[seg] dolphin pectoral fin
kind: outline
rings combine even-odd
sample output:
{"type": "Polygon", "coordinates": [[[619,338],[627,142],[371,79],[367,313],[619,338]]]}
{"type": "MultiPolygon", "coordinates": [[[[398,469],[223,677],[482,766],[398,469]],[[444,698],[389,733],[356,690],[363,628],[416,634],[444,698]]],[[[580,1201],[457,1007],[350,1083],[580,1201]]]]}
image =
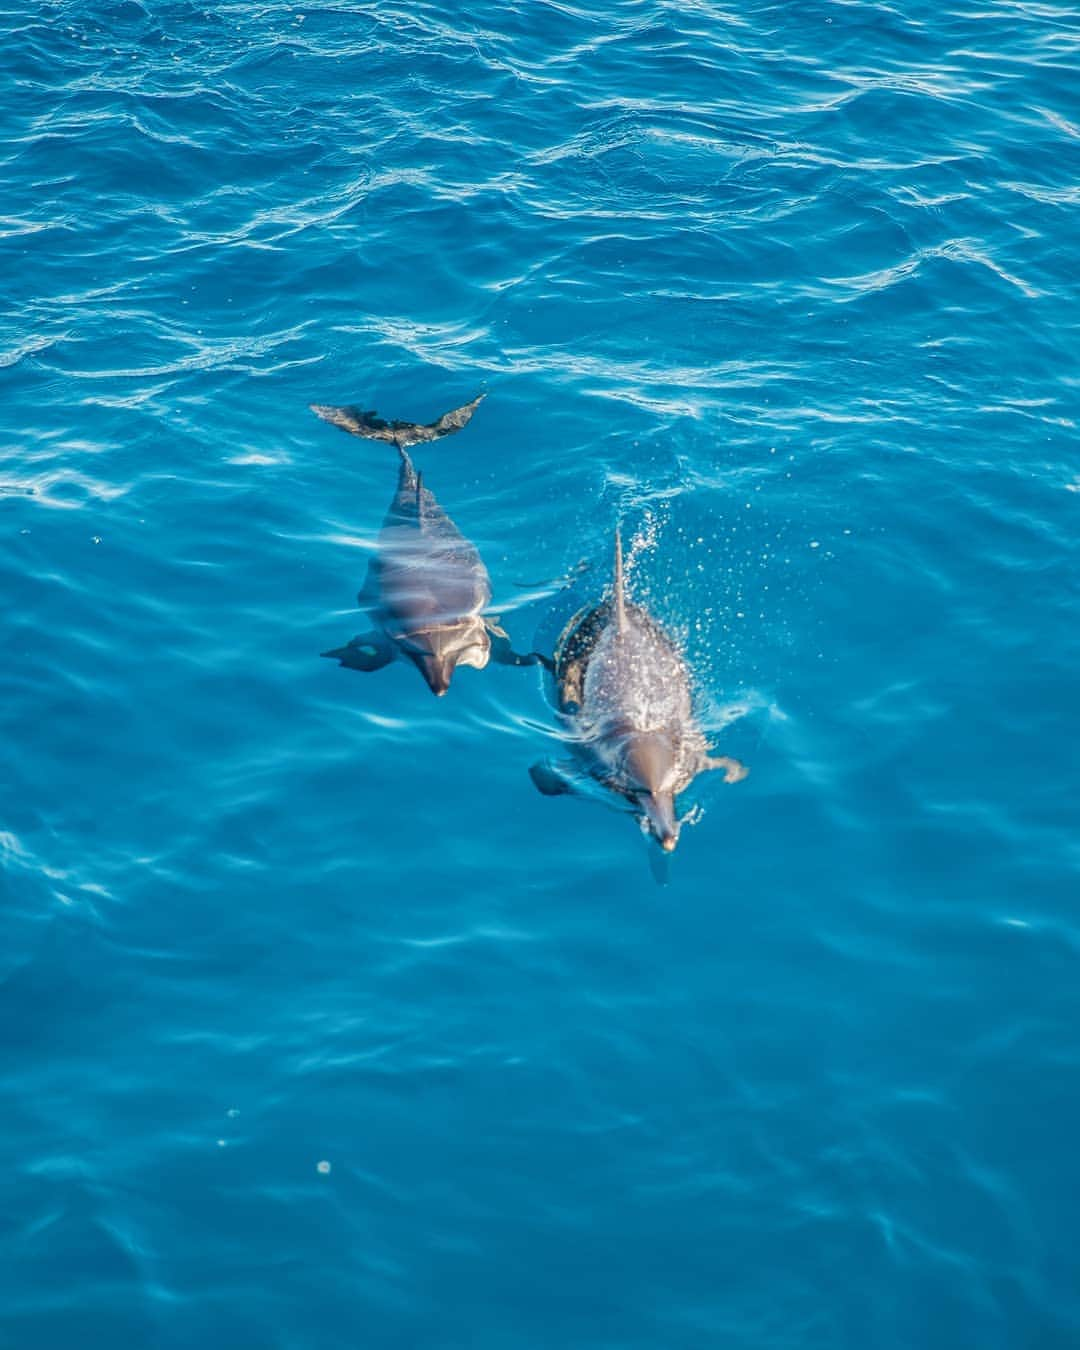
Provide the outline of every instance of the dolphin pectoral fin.
{"type": "MultiPolygon", "coordinates": [[[[537,789],[545,796],[555,796],[573,794],[576,790],[575,785],[566,771],[548,761],[540,761],[529,767],[529,775],[537,789]]],[[[573,766],[568,766],[569,773],[573,773],[573,766]]]]}
{"type": "Polygon", "coordinates": [[[500,664],[514,666],[526,666],[545,663],[545,659],[540,653],[534,652],[525,654],[515,651],[507,632],[494,621],[488,620],[485,624],[490,640],[491,659],[500,664]]]}
{"type": "Polygon", "coordinates": [[[394,656],[394,649],[391,643],[379,633],[373,632],[362,636],[353,638],[346,646],[321,653],[322,656],[337,659],[341,665],[353,669],[368,672],[377,670],[390,663],[394,656]]]}
{"type": "Polygon", "coordinates": [[[745,779],[749,773],[749,768],[736,759],[726,756],[706,757],[703,762],[703,769],[707,771],[722,769],[724,773],[724,779],[726,783],[733,784],[745,779]]]}

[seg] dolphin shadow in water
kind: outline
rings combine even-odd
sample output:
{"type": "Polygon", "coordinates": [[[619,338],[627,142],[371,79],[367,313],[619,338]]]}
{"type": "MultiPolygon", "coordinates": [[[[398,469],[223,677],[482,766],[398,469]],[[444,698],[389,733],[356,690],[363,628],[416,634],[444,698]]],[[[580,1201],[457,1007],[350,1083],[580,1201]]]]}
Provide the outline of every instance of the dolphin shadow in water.
{"type": "Polygon", "coordinates": [[[398,484],[357,602],[372,615],[377,627],[340,648],[321,653],[354,670],[375,671],[400,656],[414,663],[435,695],[445,695],[457,666],[486,667],[490,658],[507,665],[536,664],[539,656],[516,654],[505,631],[485,611],[492,597],[489,575],[474,545],[464,537],[416,472],[407,447],[458,432],[469,422],[483,395],[427,424],[383,420],[373,412],[352,407],[310,405],[317,416],[355,435],[395,444],[400,457],[398,484]]]}
{"type": "Polygon", "coordinates": [[[720,769],[728,783],[740,782],[750,771],[738,761],[727,756],[713,757],[693,714],[689,673],[679,649],[650,612],[626,597],[620,536],[616,530],[614,583],[610,595],[597,605],[579,610],[564,628],[551,659],[541,658],[555,681],[558,708],[571,739],[575,760],[557,765],[542,760],[528,770],[538,790],[549,797],[600,785],[626,800],[641,825],[668,854],[676,848],[682,822],[677,816],[675,798],[703,771],[720,769]]]}

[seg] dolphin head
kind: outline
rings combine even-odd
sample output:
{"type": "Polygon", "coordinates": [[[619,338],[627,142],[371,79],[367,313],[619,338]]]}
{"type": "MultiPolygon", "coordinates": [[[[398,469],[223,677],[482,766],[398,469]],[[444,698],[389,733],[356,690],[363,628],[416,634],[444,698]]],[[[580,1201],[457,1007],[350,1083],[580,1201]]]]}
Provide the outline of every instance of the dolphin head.
{"type": "Polygon", "coordinates": [[[650,832],[666,853],[675,850],[679,836],[679,824],[675,814],[674,790],[677,766],[675,746],[668,735],[659,732],[635,733],[628,739],[622,759],[622,770],[628,787],[640,804],[650,832]]]}
{"type": "Polygon", "coordinates": [[[432,692],[440,697],[448,691],[454,671],[460,664],[482,669],[488,663],[490,652],[490,639],[482,618],[471,616],[461,622],[441,624],[417,630],[403,635],[400,642],[407,656],[419,670],[432,692]]]}

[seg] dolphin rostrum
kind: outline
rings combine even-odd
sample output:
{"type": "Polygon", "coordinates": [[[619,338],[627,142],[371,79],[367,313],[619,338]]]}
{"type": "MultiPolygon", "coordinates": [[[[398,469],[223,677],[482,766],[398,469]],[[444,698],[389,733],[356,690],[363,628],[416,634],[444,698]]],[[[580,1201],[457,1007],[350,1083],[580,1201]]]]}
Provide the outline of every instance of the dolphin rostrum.
{"type": "Polygon", "coordinates": [[[644,607],[627,599],[620,536],[616,530],[614,583],[610,594],[600,604],[580,610],[567,625],[555,647],[554,660],[544,662],[554,676],[560,711],[579,765],[555,766],[543,761],[530,767],[530,776],[545,796],[574,791],[574,780],[584,775],[629,801],[643,829],[668,853],[676,848],[681,823],[676,814],[675,798],[704,770],[722,769],[729,784],[747,777],[748,769],[734,758],[710,756],[706,740],[693,715],[689,672],[679,649],[661,626],[644,607]]]}
{"type": "Polygon", "coordinates": [[[506,633],[484,612],[492,597],[489,575],[474,545],[463,536],[416,472],[406,447],[458,432],[468,423],[483,395],[428,424],[384,420],[359,408],[310,405],[320,418],[356,435],[394,443],[400,455],[398,484],[357,602],[371,613],[377,627],[340,648],[322,653],[351,668],[366,671],[378,670],[399,655],[413,662],[435,695],[445,695],[457,666],[486,667],[490,657],[507,664],[532,664],[539,658],[514,653],[506,633]]]}

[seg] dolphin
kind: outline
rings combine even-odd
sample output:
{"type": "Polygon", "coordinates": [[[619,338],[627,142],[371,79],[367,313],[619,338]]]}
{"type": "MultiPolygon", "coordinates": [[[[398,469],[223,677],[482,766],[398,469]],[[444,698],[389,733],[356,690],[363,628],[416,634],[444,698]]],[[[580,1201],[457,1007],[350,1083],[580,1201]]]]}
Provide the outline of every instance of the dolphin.
{"type": "Polygon", "coordinates": [[[394,443],[400,456],[398,483],[357,603],[371,613],[377,627],[340,648],[322,653],[353,669],[374,672],[400,655],[415,665],[436,697],[446,694],[457,666],[486,667],[491,656],[505,664],[530,665],[540,658],[515,654],[505,631],[485,611],[492,597],[489,575],[475,547],[461,533],[416,472],[407,447],[459,432],[470,420],[482,396],[426,424],[382,420],[375,412],[348,406],[310,405],[318,417],[357,436],[394,443]]]}
{"type": "Polygon", "coordinates": [[[668,854],[677,846],[681,823],[676,813],[676,799],[700,772],[721,769],[728,784],[742,780],[750,771],[738,761],[727,756],[711,757],[705,737],[694,718],[689,671],[676,644],[646,608],[627,599],[620,534],[616,529],[614,579],[610,594],[597,605],[579,610],[563,630],[551,659],[543,659],[555,682],[558,704],[577,762],[555,766],[546,760],[530,767],[530,776],[541,793],[552,796],[575,791],[575,780],[591,779],[628,801],[641,826],[668,854]]]}

